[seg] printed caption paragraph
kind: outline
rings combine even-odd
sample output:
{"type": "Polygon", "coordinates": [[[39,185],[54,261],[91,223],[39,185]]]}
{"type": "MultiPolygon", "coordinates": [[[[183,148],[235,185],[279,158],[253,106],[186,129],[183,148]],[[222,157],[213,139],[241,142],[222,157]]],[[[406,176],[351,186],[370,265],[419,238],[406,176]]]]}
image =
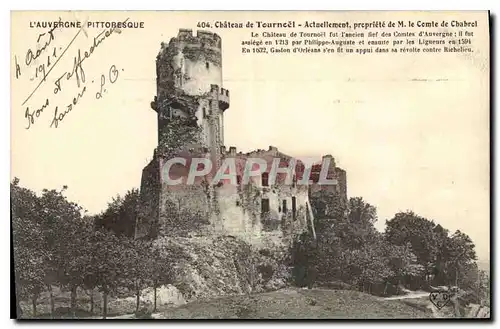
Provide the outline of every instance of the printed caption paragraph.
{"type": "Polygon", "coordinates": [[[211,23],[207,22],[198,23],[199,27],[234,28],[250,28],[248,39],[241,41],[241,53],[246,54],[274,55],[283,54],[322,54],[359,55],[397,53],[402,54],[429,53],[474,53],[475,30],[478,26],[478,21],[450,20],[435,21],[409,20],[404,21],[342,22],[300,22],[292,21],[280,23],[265,23],[260,21],[241,23],[219,22],[211,23]]]}

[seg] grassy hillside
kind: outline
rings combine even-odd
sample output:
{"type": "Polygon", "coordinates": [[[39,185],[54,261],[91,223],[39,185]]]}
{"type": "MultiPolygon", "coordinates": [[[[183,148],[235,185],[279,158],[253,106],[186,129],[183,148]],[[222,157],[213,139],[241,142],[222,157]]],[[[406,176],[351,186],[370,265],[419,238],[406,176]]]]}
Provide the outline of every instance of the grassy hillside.
{"type": "Polygon", "coordinates": [[[418,318],[432,318],[432,312],[416,308],[397,300],[387,301],[361,292],[342,290],[326,290],[314,289],[310,290],[298,289],[287,289],[278,291],[258,294],[223,297],[206,301],[199,300],[164,312],[155,318],[180,319],[286,319],[303,319],[307,318],[330,319],[373,319],[418,318]]]}

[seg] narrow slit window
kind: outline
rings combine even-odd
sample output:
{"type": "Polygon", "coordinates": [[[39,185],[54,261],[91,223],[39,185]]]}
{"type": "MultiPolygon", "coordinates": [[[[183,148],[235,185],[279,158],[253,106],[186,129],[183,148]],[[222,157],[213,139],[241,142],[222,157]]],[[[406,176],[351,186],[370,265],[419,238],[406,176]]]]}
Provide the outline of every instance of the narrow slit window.
{"type": "Polygon", "coordinates": [[[262,199],[261,202],[261,212],[262,214],[266,214],[269,213],[270,210],[269,199],[262,199]]]}
{"type": "Polygon", "coordinates": [[[269,177],[268,173],[263,173],[262,176],[262,186],[269,186],[269,177]]]}

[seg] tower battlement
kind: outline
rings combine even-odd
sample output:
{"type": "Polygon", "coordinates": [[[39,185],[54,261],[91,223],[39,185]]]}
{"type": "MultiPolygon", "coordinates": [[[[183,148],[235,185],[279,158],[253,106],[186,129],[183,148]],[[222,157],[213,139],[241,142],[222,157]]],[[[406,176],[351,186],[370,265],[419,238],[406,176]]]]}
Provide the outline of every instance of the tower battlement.
{"type": "Polygon", "coordinates": [[[211,83],[210,88],[211,97],[217,101],[218,101],[219,107],[222,111],[225,111],[230,105],[229,94],[229,90],[228,90],[224,88],[219,88],[219,86],[211,83]]]}
{"type": "Polygon", "coordinates": [[[177,37],[172,37],[168,45],[171,46],[182,44],[185,46],[195,46],[209,48],[217,48],[220,52],[221,46],[221,37],[217,34],[209,31],[201,30],[197,30],[195,36],[192,29],[179,29],[177,37]]]}
{"type": "Polygon", "coordinates": [[[219,108],[223,111],[230,107],[229,92],[227,89],[221,88],[219,98],[218,97],[219,103],[219,108]]]}
{"type": "Polygon", "coordinates": [[[192,38],[193,36],[193,30],[191,29],[180,28],[177,37],[180,41],[181,40],[188,38],[192,38]]]}

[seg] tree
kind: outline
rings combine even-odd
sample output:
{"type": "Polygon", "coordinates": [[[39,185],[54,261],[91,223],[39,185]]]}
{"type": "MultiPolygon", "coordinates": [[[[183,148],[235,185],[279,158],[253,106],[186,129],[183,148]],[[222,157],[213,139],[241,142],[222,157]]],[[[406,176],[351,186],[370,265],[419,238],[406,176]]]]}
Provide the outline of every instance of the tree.
{"type": "Polygon", "coordinates": [[[319,233],[329,231],[340,220],[344,219],[347,210],[346,206],[342,201],[340,196],[338,193],[334,193],[326,189],[322,189],[309,194],[309,197],[315,218],[316,231],[319,233]]]}
{"type": "Polygon", "coordinates": [[[376,208],[363,200],[363,198],[359,197],[349,198],[349,213],[348,217],[350,222],[354,223],[375,224],[378,218],[377,217],[376,208]]]}
{"type": "Polygon", "coordinates": [[[422,266],[426,266],[429,264],[435,264],[438,252],[438,239],[434,231],[435,225],[433,222],[417,215],[411,211],[397,213],[394,217],[386,222],[385,236],[389,243],[400,246],[405,245],[409,242],[413,251],[417,257],[418,261],[422,266]]]}
{"type": "Polygon", "coordinates": [[[40,201],[41,224],[43,228],[43,234],[47,251],[51,256],[46,263],[46,274],[45,279],[46,287],[50,294],[51,304],[51,312],[53,315],[54,309],[54,300],[52,292],[52,284],[59,284],[63,287],[69,287],[71,292],[71,309],[74,313],[76,306],[76,291],[78,286],[82,285],[83,281],[82,270],[88,260],[81,233],[83,224],[81,215],[82,209],[78,204],[68,201],[66,197],[62,194],[68,187],[64,186],[60,191],[44,189],[40,201]]]}
{"type": "Polygon", "coordinates": [[[94,290],[98,285],[98,276],[101,270],[97,264],[93,263],[97,258],[97,254],[100,252],[96,241],[98,241],[102,232],[94,231],[94,225],[97,215],[93,216],[85,216],[83,221],[84,223],[82,231],[82,246],[88,261],[82,262],[84,265],[81,274],[83,278],[82,285],[90,299],[89,303],[90,305],[89,312],[94,313],[94,290]]]}
{"type": "Polygon", "coordinates": [[[366,292],[366,286],[368,286],[368,291],[370,294],[372,285],[382,283],[388,278],[394,275],[389,265],[389,260],[385,256],[381,239],[376,244],[366,245],[361,248],[348,251],[346,255],[346,267],[352,283],[358,285],[361,290],[366,292]]]}
{"type": "MultiPolygon", "coordinates": [[[[313,253],[314,263],[318,271],[318,278],[326,281],[337,279],[357,285],[362,290],[372,290],[372,285],[382,283],[393,274],[389,265],[389,260],[386,255],[385,243],[383,237],[375,228],[374,224],[377,220],[376,208],[361,198],[349,198],[347,212],[343,211],[340,199],[329,199],[338,204],[331,205],[329,209],[337,209],[337,217],[323,221],[322,229],[318,231],[318,240],[316,253],[313,253]]],[[[316,205],[322,202],[321,199],[315,199],[316,205]]]]}
{"type": "Polygon", "coordinates": [[[155,245],[151,245],[149,249],[149,256],[147,259],[148,263],[146,267],[148,270],[153,288],[154,294],[154,299],[153,312],[156,312],[157,306],[157,289],[163,284],[172,283],[172,277],[173,273],[172,269],[172,265],[167,254],[165,254],[165,250],[161,250],[155,245]]]}
{"type": "Polygon", "coordinates": [[[32,302],[33,316],[37,317],[37,300],[39,295],[43,288],[46,270],[45,263],[50,256],[46,251],[45,242],[41,225],[39,224],[40,208],[39,200],[35,193],[25,188],[19,187],[19,181],[16,177],[10,185],[11,191],[11,211],[14,253],[17,310],[18,312],[18,318],[22,316],[20,304],[20,299],[30,298],[32,302]]]}
{"type": "Polygon", "coordinates": [[[103,318],[107,318],[107,307],[108,297],[111,292],[116,292],[118,287],[123,283],[123,278],[128,277],[128,271],[127,264],[124,260],[124,251],[123,245],[118,237],[110,232],[105,230],[96,230],[90,239],[91,249],[91,263],[93,267],[93,280],[96,286],[103,295],[103,318]]]}
{"type": "Polygon", "coordinates": [[[460,285],[460,272],[474,271],[476,256],[474,244],[469,236],[457,230],[451,237],[445,228],[410,211],[397,213],[392,220],[386,222],[385,236],[388,242],[397,246],[402,246],[411,243],[411,249],[417,257],[418,263],[427,269],[427,274],[432,274],[434,277],[433,284],[438,285],[460,285]]]}
{"type": "Polygon", "coordinates": [[[389,262],[389,266],[393,274],[390,279],[396,284],[399,291],[399,285],[407,279],[419,277],[424,273],[425,267],[419,264],[416,256],[411,249],[411,244],[407,243],[406,245],[400,246],[390,244],[386,242],[385,246],[386,252],[386,256],[389,262]]]}
{"type": "Polygon", "coordinates": [[[374,226],[377,220],[376,208],[359,197],[354,198],[350,198],[348,206],[348,216],[346,221],[340,221],[338,230],[340,239],[343,239],[343,244],[353,248],[360,248],[363,246],[375,243],[380,238],[378,233],[374,226]]]}
{"type": "Polygon", "coordinates": [[[448,256],[448,251],[449,231],[438,224],[435,227],[433,231],[435,237],[436,245],[436,258],[433,262],[429,262],[427,267],[428,269],[428,275],[433,278],[434,283],[439,285],[447,282],[446,273],[445,263],[448,256]]]}
{"type": "Polygon", "coordinates": [[[472,269],[473,272],[477,273],[477,265],[474,263],[477,258],[475,251],[475,245],[467,234],[457,230],[448,240],[447,246],[448,256],[445,261],[445,267],[448,279],[451,281],[454,276],[455,286],[459,286],[460,282],[463,282],[466,277],[464,274],[462,281],[459,280],[461,272],[465,272],[472,269]]]}
{"type": "Polygon", "coordinates": [[[118,236],[134,237],[136,220],[138,213],[139,201],[140,201],[138,189],[131,189],[122,197],[119,195],[112,199],[105,211],[100,216],[96,218],[96,228],[103,228],[112,231],[118,236]]]}
{"type": "MultiPolygon", "coordinates": [[[[70,308],[73,315],[76,310],[77,288],[80,287],[85,288],[91,292],[94,286],[89,279],[92,277],[93,271],[91,252],[90,238],[93,233],[93,221],[87,217],[85,218],[76,223],[74,227],[75,231],[71,232],[72,239],[73,243],[68,246],[64,251],[66,258],[63,265],[64,267],[64,271],[61,276],[60,281],[63,286],[68,287],[71,293],[70,308]]],[[[91,313],[93,310],[93,296],[91,293],[91,309],[91,313]]]]}
{"type": "Polygon", "coordinates": [[[480,304],[484,305],[485,306],[490,307],[490,297],[491,293],[490,286],[490,278],[489,273],[483,270],[481,270],[479,274],[479,280],[477,290],[478,288],[478,296],[480,300],[480,304]]]}
{"type": "Polygon", "coordinates": [[[124,265],[127,269],[127,275],[122,278],[124,285],[132,291],[134,291],[136,296],[136,312],[139,312],[141,290],[152,284],[152,279],[149,267],[152,263],[150,251],[150,243],[146,241],[129,239],[130,238],[122,238],[124,265]]]}

